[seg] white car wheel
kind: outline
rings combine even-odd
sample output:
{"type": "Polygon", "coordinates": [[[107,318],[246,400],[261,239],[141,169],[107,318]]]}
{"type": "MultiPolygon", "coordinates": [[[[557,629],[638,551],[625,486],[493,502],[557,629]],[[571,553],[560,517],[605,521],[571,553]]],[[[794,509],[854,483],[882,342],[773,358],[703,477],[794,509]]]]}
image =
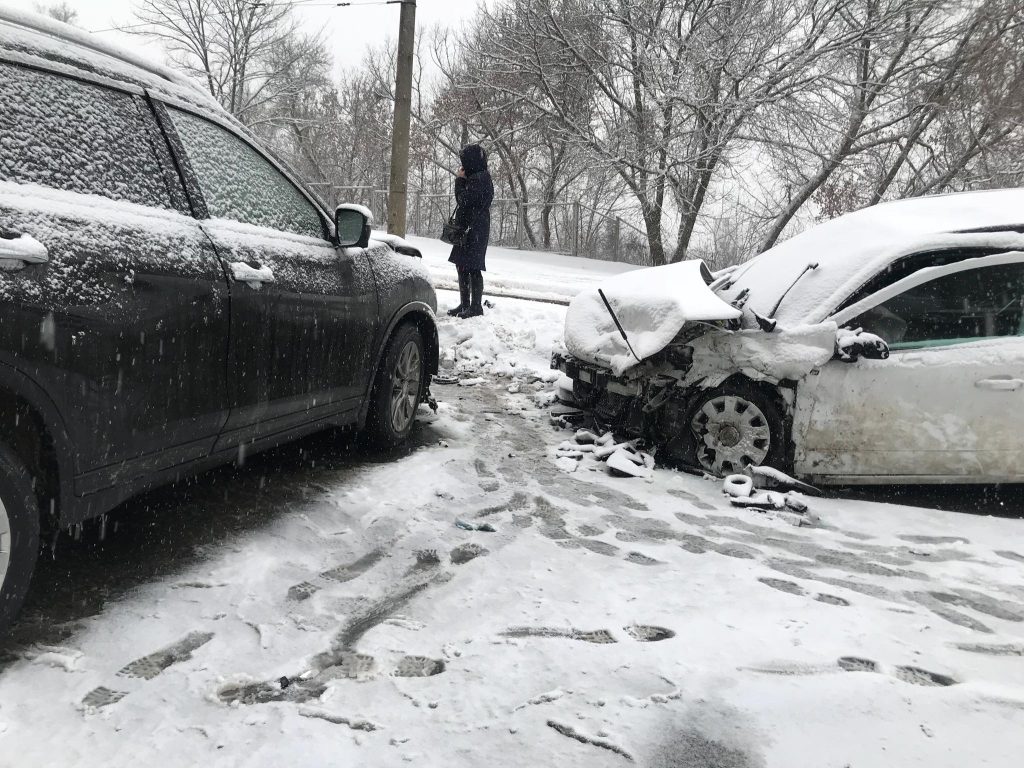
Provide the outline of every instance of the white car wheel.
{"type": "Polygon", "coordinates": [[[764,463],[772,450],[772,439],[771,428],[767,417],[757,405],[742,396],[721,394],[704,402],[693,416],[690,427],[696,438],[696,457],[702,468],[718,476],[738,472],[749,466],[756,466],[764,463]]]}

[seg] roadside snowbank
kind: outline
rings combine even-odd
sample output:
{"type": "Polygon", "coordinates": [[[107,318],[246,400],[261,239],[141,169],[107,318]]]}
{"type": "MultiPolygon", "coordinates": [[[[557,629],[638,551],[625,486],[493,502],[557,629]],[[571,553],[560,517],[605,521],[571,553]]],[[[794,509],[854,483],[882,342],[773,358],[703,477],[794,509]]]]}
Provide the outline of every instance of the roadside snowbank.
{"type": "MultiPolygon", "coordinates": [[[[487,270],[484,276],[485,295],[490,297],[504,293],[521,297],[565,303],[586,287],[597,284],[609,276],[637,269],[634,265],[574,257],[561,254],[520,250],[491,246],[487,250],[487,270]]],[[[424,264],[430,273],[435,287],[447,290],[457,290],[456,268],[448,262],[451,246],[434,239],[418,237],[405,238],[422,252],[424,264]]]]}
{"type": "Polygon", "coordinates": [[[438,291],[439,308],[439,331],[442,365],[454,369],[459,375],[466,376],[479,373],[512,379],[541,378],[549,382],[558,376],[550,368],[552,349],[561,348],[564,308],[544,303],[497,298],[491,300],[484,317],[461,320],[449,317],[444,309],[458,303],[458,293],[438,291]]]}

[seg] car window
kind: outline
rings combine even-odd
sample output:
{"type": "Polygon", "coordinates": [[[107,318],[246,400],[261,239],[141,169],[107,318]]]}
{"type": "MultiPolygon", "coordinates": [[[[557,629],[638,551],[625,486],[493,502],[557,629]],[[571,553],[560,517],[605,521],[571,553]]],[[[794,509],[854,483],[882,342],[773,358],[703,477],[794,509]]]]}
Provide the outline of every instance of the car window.
{"type": "Polygon", "coordinates": [[[986,338],[1024,335],[1024,264],[1010,264],[978,268],[944,276],[911,288],[863,313],[845,325],[852,328],[860,327],[883,338],[892,349],[948,345],[986,338]]]}
{"type": "Polygon", "coordinates": [[[896,259],[868,281],[837,307],[835,311],[840,311],[924,268],[945,266],[971,258],[977,258],[1004,252],[1003,248],[954,248],[912,254],[896,259]]]}
{"type": "Polygon", "coordinates": [[[313,237],[324,238],[324,227],[317,209],[290,181],[256,150],[236,135],[210,121],[176,109],[169,109],[175,126],[196,175],[211,218],[227,219],[313,237]]]}
{"type": "Polygon", "coordinates": [[[152,146],[148,107],[130,94],[55,74],[0,62],[0,180],[48,187],[162,208],[173,208],[165,176],[152,146]]]}

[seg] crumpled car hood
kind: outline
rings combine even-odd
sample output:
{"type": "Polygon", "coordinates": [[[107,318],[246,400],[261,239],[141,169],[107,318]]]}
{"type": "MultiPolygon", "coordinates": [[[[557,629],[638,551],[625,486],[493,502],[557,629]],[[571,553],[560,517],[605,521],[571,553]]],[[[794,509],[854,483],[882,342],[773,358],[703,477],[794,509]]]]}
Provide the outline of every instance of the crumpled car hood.
{"type": "Polygon", "coordinates": [[[669,265],[633,271],[607,279],[599,287],[586,290],[572,299],[567,312],[564,339],[567,351],[576,358],[611,369],[615,375],[621,375],[639,362],[662,350],[672,341],[687,322],[737,319],[742,312],[720,298],[708,285],[710,274],[702,260],[691,260],[669,265]],[[599,288],[603,292],[629,339],[629,346],[623,338],[599,293],[599,288]]]}

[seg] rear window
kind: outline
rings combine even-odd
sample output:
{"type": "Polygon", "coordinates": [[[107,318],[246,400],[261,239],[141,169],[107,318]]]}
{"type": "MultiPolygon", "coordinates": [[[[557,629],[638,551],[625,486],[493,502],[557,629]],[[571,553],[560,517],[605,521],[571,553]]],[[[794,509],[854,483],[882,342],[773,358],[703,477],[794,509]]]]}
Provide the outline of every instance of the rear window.
{"type": "Polygon", "coordinates": [[[151,143],[151,117],[145,104],[132,95],[62,76],[0,62],[0,177],[0,181],[42,185],[47,187],[161,208],[173,208],[164,174],[151,143]]]}

